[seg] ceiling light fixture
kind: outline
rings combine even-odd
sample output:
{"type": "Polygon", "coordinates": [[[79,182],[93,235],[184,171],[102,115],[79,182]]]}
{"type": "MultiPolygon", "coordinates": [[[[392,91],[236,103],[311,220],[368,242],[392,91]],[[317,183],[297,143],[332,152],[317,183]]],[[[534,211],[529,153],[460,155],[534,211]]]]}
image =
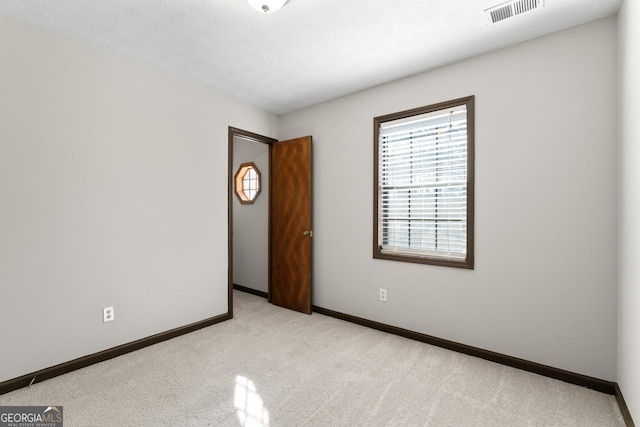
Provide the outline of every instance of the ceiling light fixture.
{"type": "Polygon", "coordinates": [[[253,8],[262,13],[273,13],[279,10],[286,4],[288,0],[246,0],[253,8]]]}

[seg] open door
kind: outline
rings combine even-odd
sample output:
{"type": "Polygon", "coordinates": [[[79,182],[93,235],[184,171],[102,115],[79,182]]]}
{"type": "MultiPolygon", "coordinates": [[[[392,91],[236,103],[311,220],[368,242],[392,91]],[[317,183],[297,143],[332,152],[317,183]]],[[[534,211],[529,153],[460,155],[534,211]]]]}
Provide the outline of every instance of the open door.
{"type": "Polygon", "coordinates": [[[286,141],[280,141],[271,145],[270,169],[270,249],[269,278],[269,300],[274,304],[311,315],[311,279],[312,257],[312,204],[311,159],[312,137],[308,136],[286,141]]]}

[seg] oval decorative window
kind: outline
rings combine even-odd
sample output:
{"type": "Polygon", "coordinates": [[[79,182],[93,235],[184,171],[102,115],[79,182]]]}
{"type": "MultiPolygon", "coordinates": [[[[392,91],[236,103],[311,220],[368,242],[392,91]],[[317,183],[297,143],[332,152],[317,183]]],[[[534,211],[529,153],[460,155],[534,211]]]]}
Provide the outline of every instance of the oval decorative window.
{"type": "Polygon", "coordinates": [[[235,175],[235,193],[241,204],[253,204],[260,193],[261,189],[261,173],[253,162],[241,164],[235,175]]]}

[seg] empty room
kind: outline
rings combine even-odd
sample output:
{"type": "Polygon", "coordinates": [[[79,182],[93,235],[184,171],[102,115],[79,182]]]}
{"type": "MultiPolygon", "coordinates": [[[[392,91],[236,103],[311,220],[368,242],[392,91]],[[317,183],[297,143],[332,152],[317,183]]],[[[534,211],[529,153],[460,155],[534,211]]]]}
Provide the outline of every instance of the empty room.
{"type": "Polygon", "coordinates": [[[0,425],[135,426],[634,426],[640,415],[640,162],[640,3],[630,0],[35,0],[0,0],[0,425]]]}

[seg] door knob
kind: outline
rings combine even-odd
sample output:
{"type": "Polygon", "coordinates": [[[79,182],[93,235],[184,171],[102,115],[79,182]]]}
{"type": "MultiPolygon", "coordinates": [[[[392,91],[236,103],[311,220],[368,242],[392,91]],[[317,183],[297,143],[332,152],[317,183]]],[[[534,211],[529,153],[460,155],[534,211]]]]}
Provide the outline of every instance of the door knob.
{"type": "Polygon", "coordinates": [[[306,237],[308,236],[311,237],[313,236],[313,232],[309,230],[304,230],[302,233],[303,236],[306,237]]]}

